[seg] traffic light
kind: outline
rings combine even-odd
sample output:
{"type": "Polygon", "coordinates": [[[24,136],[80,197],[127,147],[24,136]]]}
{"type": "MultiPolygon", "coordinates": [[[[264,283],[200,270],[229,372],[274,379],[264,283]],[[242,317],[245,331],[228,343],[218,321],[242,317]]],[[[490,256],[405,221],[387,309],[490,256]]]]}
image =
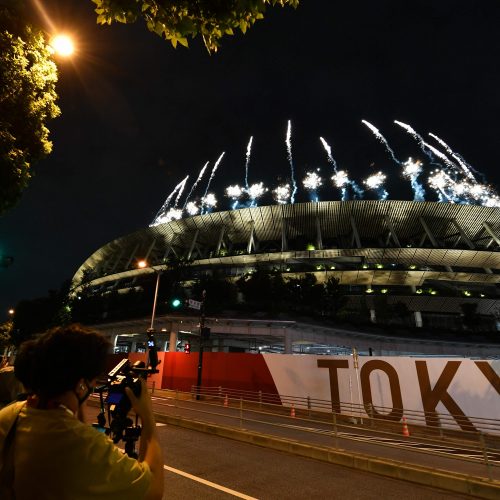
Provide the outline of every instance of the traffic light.
{"type": "Polygon", "coordinates": [[[171,300],[171,304],[172,308],[177,309],[182,305],[182,301],[178,298],[177,297],[172,299],[171,300]]]}
{"type": "Polygon", "coordinates": [[[185,342],[184,347],[184,353],[189,354],[190,354],[191,350],[191,347],[189,342],[185,342]]]}

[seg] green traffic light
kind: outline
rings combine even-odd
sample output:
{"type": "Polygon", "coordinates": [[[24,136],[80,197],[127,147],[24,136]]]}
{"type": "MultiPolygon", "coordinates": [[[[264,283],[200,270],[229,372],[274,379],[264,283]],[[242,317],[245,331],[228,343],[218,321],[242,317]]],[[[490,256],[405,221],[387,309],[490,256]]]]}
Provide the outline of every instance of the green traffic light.
{"type": "Polygon", "coordinates": [[[180,300],[176,298],[177,299],[173,299],[171,303],[174,308],[176,308],[180,306],[181,305],[181,301],[180,300]]]}

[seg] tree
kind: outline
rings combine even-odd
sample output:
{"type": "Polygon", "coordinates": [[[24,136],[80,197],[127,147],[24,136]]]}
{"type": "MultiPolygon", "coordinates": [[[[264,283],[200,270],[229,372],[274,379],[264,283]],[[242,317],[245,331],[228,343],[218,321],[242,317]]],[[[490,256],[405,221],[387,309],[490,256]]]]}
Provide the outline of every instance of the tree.
{"type": "Polygon", "coordinates": [[[200,34],[206,47],[209,52],[216,52],[224,35],[232,35],[236,29],[244,33],[258,20],[263,18],[267,5],[274,5],[298,7],[299,0],[149,0],[91,0],[96,4],[97,22],[101,24],[111,24],[112,22],[133,23],[140,19],[144,20],[148,29],[165,39],[170,41],[174,48],[179,44],[188,47],[188,38],[193,38],[200,34]]]}
{"type": "Polygon", "coordinates": [[[205,308],[205,312],[208,314],[218,313],[226,309],[229,309],[237,303],[237,287],[226,278],[216,275],[210,276],[203,276],[194,283],[191,290],[193,299],[200,300],[204,289],[206,291],[205,308]]]}
{"type": "Polygon", "coordinates": [[[0,350],[4,350],[6,347],[10,347],[12,344],[12,335],[13,325],[12,321],[8,321],[0,324],[0,350]]]}
{"type": "Polygon", "coordinates": [[[4,213],[17,202],[32,176],[33,164],[51,152],[52,144],[49,140],[49,132],[45,123],[59,115],[60,111],[56,104],[57,96],[55,89],[57,78],[57,70],[42,32],[32,26],[25,24],[22,12],[2,6],[0,10],[0,195],[0,214],[4,213]]]}

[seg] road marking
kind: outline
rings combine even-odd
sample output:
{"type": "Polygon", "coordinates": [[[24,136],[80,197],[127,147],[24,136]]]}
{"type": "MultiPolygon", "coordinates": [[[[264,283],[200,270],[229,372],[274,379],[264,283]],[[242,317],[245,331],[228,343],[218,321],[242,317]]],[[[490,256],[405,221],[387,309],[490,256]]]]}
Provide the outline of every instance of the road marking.
{"type": "Polygon", "coordinates": [[[183,476],[187,478],[201,483],[208,486],[219,490],[227,493],[236,497],[241,498],[247,500],[258,500],[254,497],[252,497],[236,491],[217,484],[204,479],[166,465],[163,465],[164,469],[176,474],[183,476]]]}

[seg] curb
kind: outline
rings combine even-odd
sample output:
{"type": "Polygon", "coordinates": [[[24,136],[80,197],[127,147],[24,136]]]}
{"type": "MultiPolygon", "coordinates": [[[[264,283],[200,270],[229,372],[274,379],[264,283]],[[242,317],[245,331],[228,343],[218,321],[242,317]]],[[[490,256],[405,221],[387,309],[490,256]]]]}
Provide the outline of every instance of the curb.
{"type": "Polygon", "coordinates": [[[407,481],[448,491],[493,500],[500,498],[500,481],[493,480],[416,465],[411,465],[396,461],[353,452],[306,444],[293,440],[242,429],[168,415],[155,414],[155,421],[202,432],[251,444],[343,466],[392,478],[407,481]]]}

